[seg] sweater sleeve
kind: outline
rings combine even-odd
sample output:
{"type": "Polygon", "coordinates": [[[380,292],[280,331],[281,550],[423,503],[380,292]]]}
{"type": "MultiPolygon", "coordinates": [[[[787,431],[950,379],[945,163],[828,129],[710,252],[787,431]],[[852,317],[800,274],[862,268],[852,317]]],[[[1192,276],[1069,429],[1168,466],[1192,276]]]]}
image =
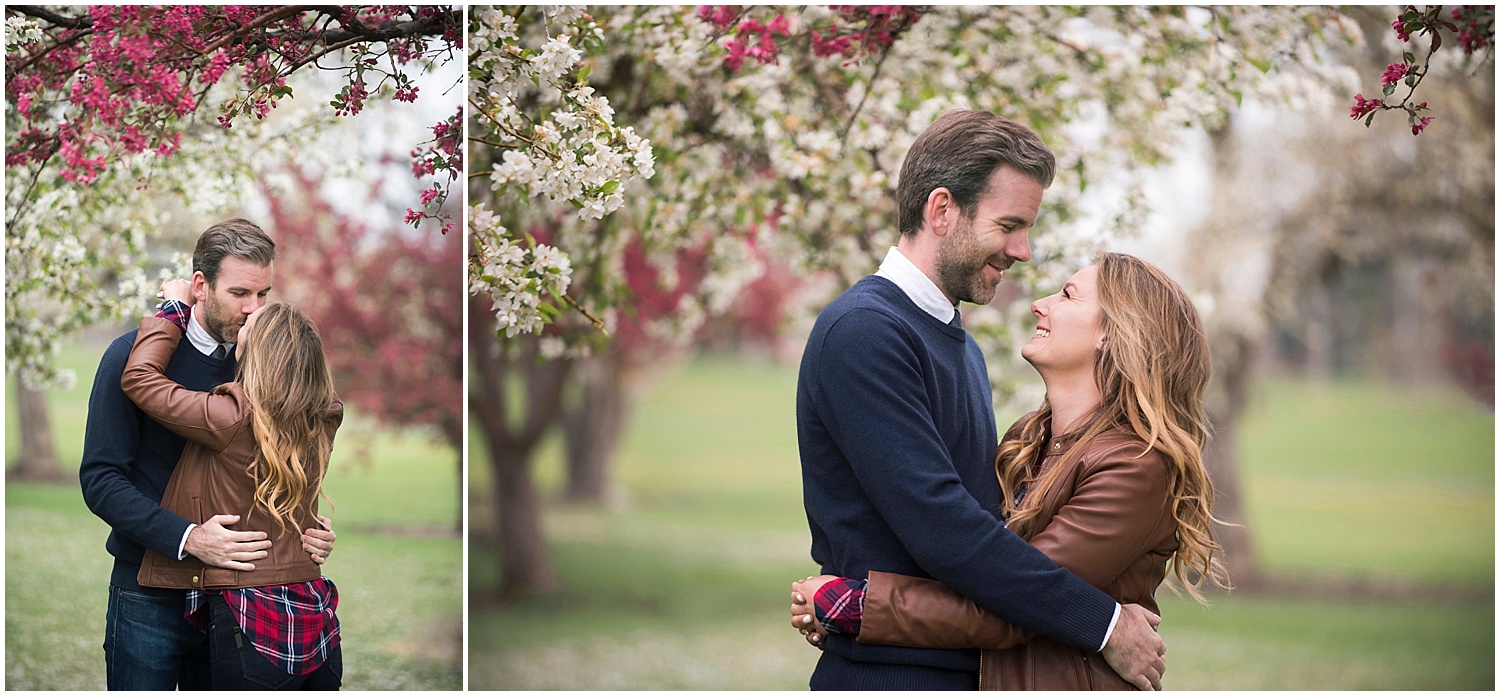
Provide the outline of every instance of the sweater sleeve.
{"type": "Polygon", "coordinates": [[[108,347],[100,363],[90,395],[79,475],[83,498],[90,510],[116,532],[170,558],[177,558],[182,540],[191,522],[167,510],[142,492],[133,481],[140,442],[144,415],[126,396],[119,385],[131,344],[122,337],[108,347]]]}
{"type": "Polygon", "coordinates": [[[1114,600],[1056,564],[1010,531],[975,500],[962,483],[933,418],[916,343],[897,320],[880,311],[857,308],[839,319],[827,332],[818,367],[820,412],[830,433],[848,458],[859,486],[917,564],[939,582],[1023,628],[1047,635],[1091,653],[1099,651],[1105,640],[1117,605],[1114,600]]]}

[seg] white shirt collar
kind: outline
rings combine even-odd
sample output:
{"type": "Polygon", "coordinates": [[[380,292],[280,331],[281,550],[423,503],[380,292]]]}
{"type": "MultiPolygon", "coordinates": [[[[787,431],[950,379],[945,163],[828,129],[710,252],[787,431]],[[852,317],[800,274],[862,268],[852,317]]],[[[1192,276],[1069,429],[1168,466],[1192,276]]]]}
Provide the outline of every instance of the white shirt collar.
{"type": "Polygon", "coordinates": [[[934,282],[901,253],[894,245],[888,252],[875,275],[886,278],[896,284],[918,307],[944,323],[950,323],[958,311],[957,307],[950,303],[947,298],[934,282]]]}
{"type": "MultiPolygon", "coordinates": [[[[197,310],[196,305],[191,308],[186,335],[193,346],[205,356],[211,356],[220,343],[213,338],[191,313],[197,310]]],[[[234,343],[224,343],[225,348],[232,354],[234,347],[234,343]]]]}

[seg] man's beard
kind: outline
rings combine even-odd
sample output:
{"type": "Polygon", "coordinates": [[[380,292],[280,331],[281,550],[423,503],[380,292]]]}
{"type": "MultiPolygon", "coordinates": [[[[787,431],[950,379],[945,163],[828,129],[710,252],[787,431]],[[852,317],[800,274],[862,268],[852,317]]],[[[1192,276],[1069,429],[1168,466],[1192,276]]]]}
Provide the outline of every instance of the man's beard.
{"type": "Polygon", "coordinates": [[[958,300],[984,305],[992,301],[996,293],[997,286],[989,283],[984,276],[989,257],[976,248],[972,218],[960,215],[958,221],[939,249],[936,267],[940,287],[948,295],[958,300]]]}
{"type": "Polygon", "coordinates": [[[233,319],[226,321],[222,311],[222,306],[215,297],[212,287],[198,307],[202,310],[203,324],[210,336],[220,343],[230,343],[229,338],[238,338],[238,326],[234,326],[233,332],[226,332],[226,327],[231,326],[233,319]]]}

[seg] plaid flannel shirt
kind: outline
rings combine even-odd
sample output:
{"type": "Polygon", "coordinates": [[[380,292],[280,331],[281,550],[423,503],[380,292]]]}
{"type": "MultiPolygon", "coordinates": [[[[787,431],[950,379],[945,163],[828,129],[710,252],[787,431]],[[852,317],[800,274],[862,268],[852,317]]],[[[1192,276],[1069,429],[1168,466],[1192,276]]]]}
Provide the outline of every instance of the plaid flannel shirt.
{"type": "MultiPolygon", "coordinates": [[[[256,650],[283,671],[295,675],[309,674],[322,665],[341,641],[339,623],[335,614],[338,601],[337,589],[329,579],[322,577],[307,582],[220,591],[237,623],[256,650]]],[[[207,630],[211,615],[206,611],[208,591],[189,590],[185,616],[200,630],[207,630]]]]}
{"type": "Polygon", "coordinates": [[[827,633],[845,633],[858,636],[862,620],[863,603],[867,581],[847,578],[838,578],[823,585],[816,593],[813,599],[815,616],[827,633]]]}

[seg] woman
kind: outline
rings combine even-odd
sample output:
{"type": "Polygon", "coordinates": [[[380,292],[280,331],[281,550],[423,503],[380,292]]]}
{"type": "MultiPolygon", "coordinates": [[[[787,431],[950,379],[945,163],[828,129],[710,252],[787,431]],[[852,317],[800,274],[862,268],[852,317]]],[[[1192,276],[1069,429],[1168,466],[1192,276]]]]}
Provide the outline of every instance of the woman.
{"type": "Polygon", "coordinates": [[[209,634],[214,689],[339,689],[343,666],[336,609],[337,589],[299,544],[300,530],[312,527],[335,432],[342,420],[342,404],[335,392],[316,326],[290,304],[268,304],[251,314],[240,329],[236,346],[237,380],[207,392],[192,391],[177,384],[163,374],[186,328],[192,296],[183,281],[173,281],[162,288],[167,300],[156,317],[143,318],[121,381],[124,392],[149,416],[188,440],[163,496],[162,506],[200,525],[213,513],[231,511],[242,516],[241,528],[268,532],[272,542],[269,554],[247,571],[210,567],[190,556],[178,561],[148,550],[138,578],[142,586],[189,589],[186,615],[209,634]]]}
{"type": "MultiPolygon", "coordinates": [[[[1201,320],[1184,291],[1161,270],[1133,256],[1105,252],[1099,262],[1076,273],[1058,293],[1032,303],[1039,326],[1021,354],[1041,374],[1047,390],[1041,408],[1018,419],[1004,437],[994,460],[1008,526],[1051,558],[1124,604],[1139,604],[1159,614],[1154,592],[1171,568],[1175,581],[1202,602],[1198,586],[1207,579],[1224,588],[1228,582],[1210,526],[1213,490],[1201,458],[1207,430],[1202,397],[1210,374],[1210,358],[1201,320]]],[[[981,689],[1135,689],[1098,657],[1010,625],[934,581],[873,571],[867,582],[821,575],[794,584],[793,625],[804,630],[854,632],[861,643],[938,648],[981,648],[981,689]]]]}

